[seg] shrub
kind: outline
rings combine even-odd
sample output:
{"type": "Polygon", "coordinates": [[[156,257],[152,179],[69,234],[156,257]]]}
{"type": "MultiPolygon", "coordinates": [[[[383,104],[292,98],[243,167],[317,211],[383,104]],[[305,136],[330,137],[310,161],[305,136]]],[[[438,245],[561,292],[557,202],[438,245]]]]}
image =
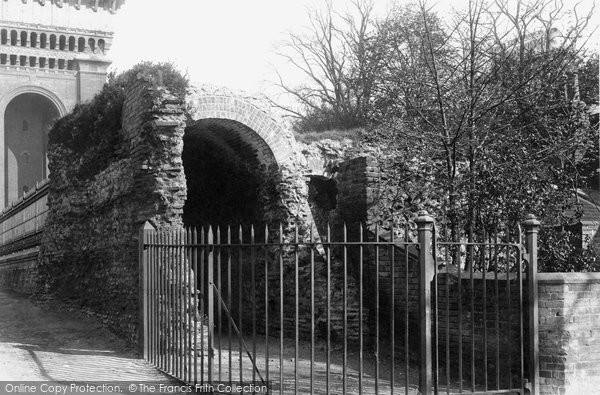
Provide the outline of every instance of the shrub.
{"type": "Polygon", "coordinates": [[[122,120],[122,111],[127,89],[139,78],[144,78],[151,83],[154,87],[163,86],[176,96],[183,99],[186,93],[189,83],[188,78],[175,69],[171,63],[158,63],[142,62],[131,69],[117,76],[113,74],[109,75],[108,81],[92,101],[76,106],[72,112],[58,121],[51,130],[49,134],[49,165],[51,174],[55,171],[55,167],[58,161],[68,161],[72,164],[69,179],[89,179],[104,169],[121,154],[118,148],[122,142],[121,128],[122,120]]]}

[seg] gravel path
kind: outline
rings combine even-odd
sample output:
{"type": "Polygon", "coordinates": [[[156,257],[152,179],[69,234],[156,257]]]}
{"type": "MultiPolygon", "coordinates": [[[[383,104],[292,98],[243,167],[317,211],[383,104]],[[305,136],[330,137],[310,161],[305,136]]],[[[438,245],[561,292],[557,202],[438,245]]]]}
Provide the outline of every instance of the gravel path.
{"type": "MultiPolygon", "coordinates": [[[[56,308],[55,304],[37,305],[31,302],[28,297],[0,289],[0,395],[15,393],[6,390],[4,381],[42,381],[51,385],[59,385],[63,382],[101,382],[118,384],[122,390],[108,393],[138,394],[151,392],[132,391],[128,387],[128,383],[141,383],[173,385],[181,385],[136,356],[123,340],[110,333],[97,322],[81,313],[56,308]]],[[[298,366],[298,393],[309,393],[310,359],[305,355],[307,351],[303,348],[298,366]]],[[[326,388],[325,365],[319,361],[315,367],[315,393],[324,393],[326,388]]],[[[293,350],[287,344],[285,352],[285,382],[287,387],[293,389],[294,365],[289,357],[293,350]]],[[[341,368],[334,356],[330,389],[331,393],[341,393],[341,384],[337,382],[341,375],[341,368]]],[[[349,367],[348,378],[348,394],[358,393],[356,370],[349,367]]],[[[365,394],[373,393],[374,381],[371,375],[365,374],[365,394]]],[[[278,375],[278,359],[271,358],[270,367],[272,375],[278,375]]],[[[380,381],[380,393],[390,393],[389,384],[385,378],[380,381]]],[[[404,393],[403,378],[399,376],[395,393],[404,393]]],[[[155,391],[151,393],[177,395],[181,392],[171,389],[164,391],[155,391]]],[[[258,363],[263,369],[264,356],[259,349],[260,358],[257,354],[258,363]]],[[[89,394],[89,391],[68,391],[67,394],[89,394]]],[[[222,356],[223,366],[227,366],[229,353],[222,356]]],[[[245,367],[251,366],[244,353],[245,367]]],[[[417,394],[416,389],[411,385],[410,394],[417,394]]],[[[234,352],[234,360],[238,361],[239,353],[234,352]]],[[[253,371],[249,370],[247,377],[251,377],[253,371]]],[[[271,349],[277,349],[278,345],[272,345],[271,349]]],[[[226,380],[226,374],[221,379],[226,380]]]]}
{"type": "MultiPolygon", "coordinates": [[[[132,349],[123,341],[106,330],[95,321],[79,313],[66,311],[59,311],[55,308],[34,305],[27,297],[4,290],[0,290],[0,381],[38,381],[59,382],[63,381],[152,382],[174,383],[169,378],[136,356],[132,349]]],[[[6,388],[0,388],[0,394],[6,393],[6,388]]]]}

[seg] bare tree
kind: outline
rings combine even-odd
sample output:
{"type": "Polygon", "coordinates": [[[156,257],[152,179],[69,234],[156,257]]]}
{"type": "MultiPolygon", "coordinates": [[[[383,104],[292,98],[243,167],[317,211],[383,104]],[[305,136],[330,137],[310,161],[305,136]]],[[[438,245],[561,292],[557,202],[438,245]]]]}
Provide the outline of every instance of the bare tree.
{"type": "Polygon", "coordinates": [[[515,222],[527,209],[549,217],[560,211],[577,178],[574,165],[576,148],[590,140],[584,135],[589,129],[573,95],[559,95],[574,82],[569,78],[581,57],[583,32],[591,19],[591,12],[580,15],[577,4],[568,9],[561,0],[535,0],[530,2],[498,0],[490,4],[483,0],[470,0],[466,11],[457,15],[449,26],[443,26],[432,9],[423,0],[385,22],[387,56],[378,100],[382,103],[376,111],[387,130],[388,138],[402,147],[404,155],[425,156],[431,158],[429,165],[436,175],[444,215],[456,236],[463,231],[471,238],[476,227],[493,224],[508,216],[515,222]],[[560,30],[554,25],[571,13],[571,24],[560,30]]]}
{"type": "Polygon", "coordinates": [[[363,126],[366,122],[374,83],[382,55],[376,42],[377,38],[373,28],[373,0],[351,0],[352,9],[342,14],[333,10],[331,0],[327,0],[323,9],[309,9],[310,25],[306,34],[291,32],[287,41],[283,43],[278,53],[283,59],[297,68],[306,78],[306,82],[298,86],[290,86],[278,72],[277,86],[285,93],[291,95],[300,106],[300,110],[271,101],[273,105],[285,111],[294,118],[305,121],[316,120],[312,125],[318,128],[320,122],[323,128],[363,126]]]}

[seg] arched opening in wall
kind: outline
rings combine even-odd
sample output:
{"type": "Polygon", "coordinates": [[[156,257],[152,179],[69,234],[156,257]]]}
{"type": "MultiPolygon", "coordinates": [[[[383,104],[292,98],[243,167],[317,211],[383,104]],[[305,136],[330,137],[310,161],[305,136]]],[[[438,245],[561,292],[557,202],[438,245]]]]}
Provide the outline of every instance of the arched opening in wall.
{"type": "Polygon", "coordinates": [[[47,46],[47,35],[45,33],[41,33],[40,36],[40,48],[41,48],[45,49],[47,46]]]}
{"type": "Polygon", "coordinates": [[[78,40],[78,48],[77,46],[78,52],[84,52],[85,50],[85,38],[81,37],[78,40]]]}
{"type": "Polygon", "coordinates": [[[66,47],[66,37],[63,35],[61,35],[59,39],[59,49],[64,51],[66,47]]]}
{"type": "Polygon", "coordinates": [[[11,30],[11,40],[10,45],[15,46],[17,45],[18,34],[16,30],[11,30]]]}
{"type": "Polygon", "coordinates": [[[48,177],[47,156],[47,134],[54,122],[59,116],[59,110],[52,101],[42,95],[35,93],[23,93],[12,99],[6,107],[4,119],[4,138],[5,170],[4,174],[5,196],[4,206],[23,196],[24,192],[34,187],[36,183],[48,177]]]}
{"type": "Polygon", "coordinates": [[[335,180],[324,176],[312,175],[308,177],[308,200],[315,223],[320,234],[325,234],[327,230],[327,225],[334,222],[335,210],[337,205],[338,191],[337,183],[335,180]]]}
{"type": "Polygon", "coordinates": [[[50,49],[56,49],[57,42],[56,35],[52,34],[50,37],[50,49]]]}
{"type": "Polygon", "coordinates": [[[6,29],[2,29],[0,35],[0,42],[3,46],[4,45],[8,44],[8,32],[6,29]]]}
{"type": "Polygon", "coordinates": [[[23,46],[27,46],[28,42],[28,35],[26,31],[22,31],[20,35],[20,45],[23,46]]]}
{"type": "Polygon", "coordinates": [[[105,41],[103,39],[99,39],[101,40],[98,40],[98,48],[101,53],[104,54],[105,50],[105,41]]]}
{"type": "Polygon", "coordinates": [[[187,198],[184,208],[183,219],[186,226],[231,225],[258,223],[269,220],[276,220],[276,208],[279,197],[277,196],[276,179],[278,173],[275,159],[267,143],[253,130],[247,126],[234,120],[215,118],[208,118],[189,124],[185,131],[183,152],[182,156],[187,186],[187,198]]]}
{"type": "Polygon", "coordinates": [[[33,32],[32,32],[30,36],[30,43],[31,47],[37,47],[38,43],[38,37],[37,33],[33,32]]]}
{"type": "Polygon", "coordinates": [[[90,50],[90,52],[95,53],[96,51],[96,44],[94,39],[92,38],[91,37],[88,41],[88,45],[90,50]]]}
{"type": "Polygon", "coordinates": [[[75,49],[76,41],[75,37],[71,36],[70,38],[69,36],[69,42],[68,47],[69,51],[74,51],[75,49]]]}

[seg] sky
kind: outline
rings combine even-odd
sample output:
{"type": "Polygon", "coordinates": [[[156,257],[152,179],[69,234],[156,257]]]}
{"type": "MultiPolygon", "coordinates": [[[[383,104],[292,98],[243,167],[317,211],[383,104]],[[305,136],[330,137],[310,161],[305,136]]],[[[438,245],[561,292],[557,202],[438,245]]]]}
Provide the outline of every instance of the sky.
{"type": "MultiPolygon", "coordinates": [[[[293,84],[302,81],[302,76],[275,54],[276,48],[286,37],[288,31],[299,31],[308,24],[307,6],[318,4],[318,0],[128,0],[116,15],[114,43],[108,56],[113,60],[112,70],[123,71],[143,60],[162,61],[172,61],[182,72],[187,72],[192,82],[212,84],[253,93],[269,93],[273,91],[274,70],[274,66],[293,84]]],[[[388,0],[375,0],[376,14],[383,14],[389,6],[388,0]]],[[[439,1],[436,8],[443,14],[449,14],[451,7],[449,1],[439,1]]],[[[343,9],[349,0],[332,0],[335,9],[343,9]]],[[[452,0],[452,7],[461,8],[467,0],[452,0]]],[[[588,7],[594,0],[582,0],[588,7]]]]}
{"type": "Polygon", "coordinates": [[[285,38],[286,31],[298,28],[305,24],[305,1],[259,0],[128,0],[117,15],[114,43],[109,56],[113,59],[113,69],[124,70],[144,59],[158,61],[172,61],[195,82],[214,84],[251,92],[260,92],[266,89],[264,81],[273,75],[271,65],[280,62],[274,55],[276,44],[285,38]]]}

